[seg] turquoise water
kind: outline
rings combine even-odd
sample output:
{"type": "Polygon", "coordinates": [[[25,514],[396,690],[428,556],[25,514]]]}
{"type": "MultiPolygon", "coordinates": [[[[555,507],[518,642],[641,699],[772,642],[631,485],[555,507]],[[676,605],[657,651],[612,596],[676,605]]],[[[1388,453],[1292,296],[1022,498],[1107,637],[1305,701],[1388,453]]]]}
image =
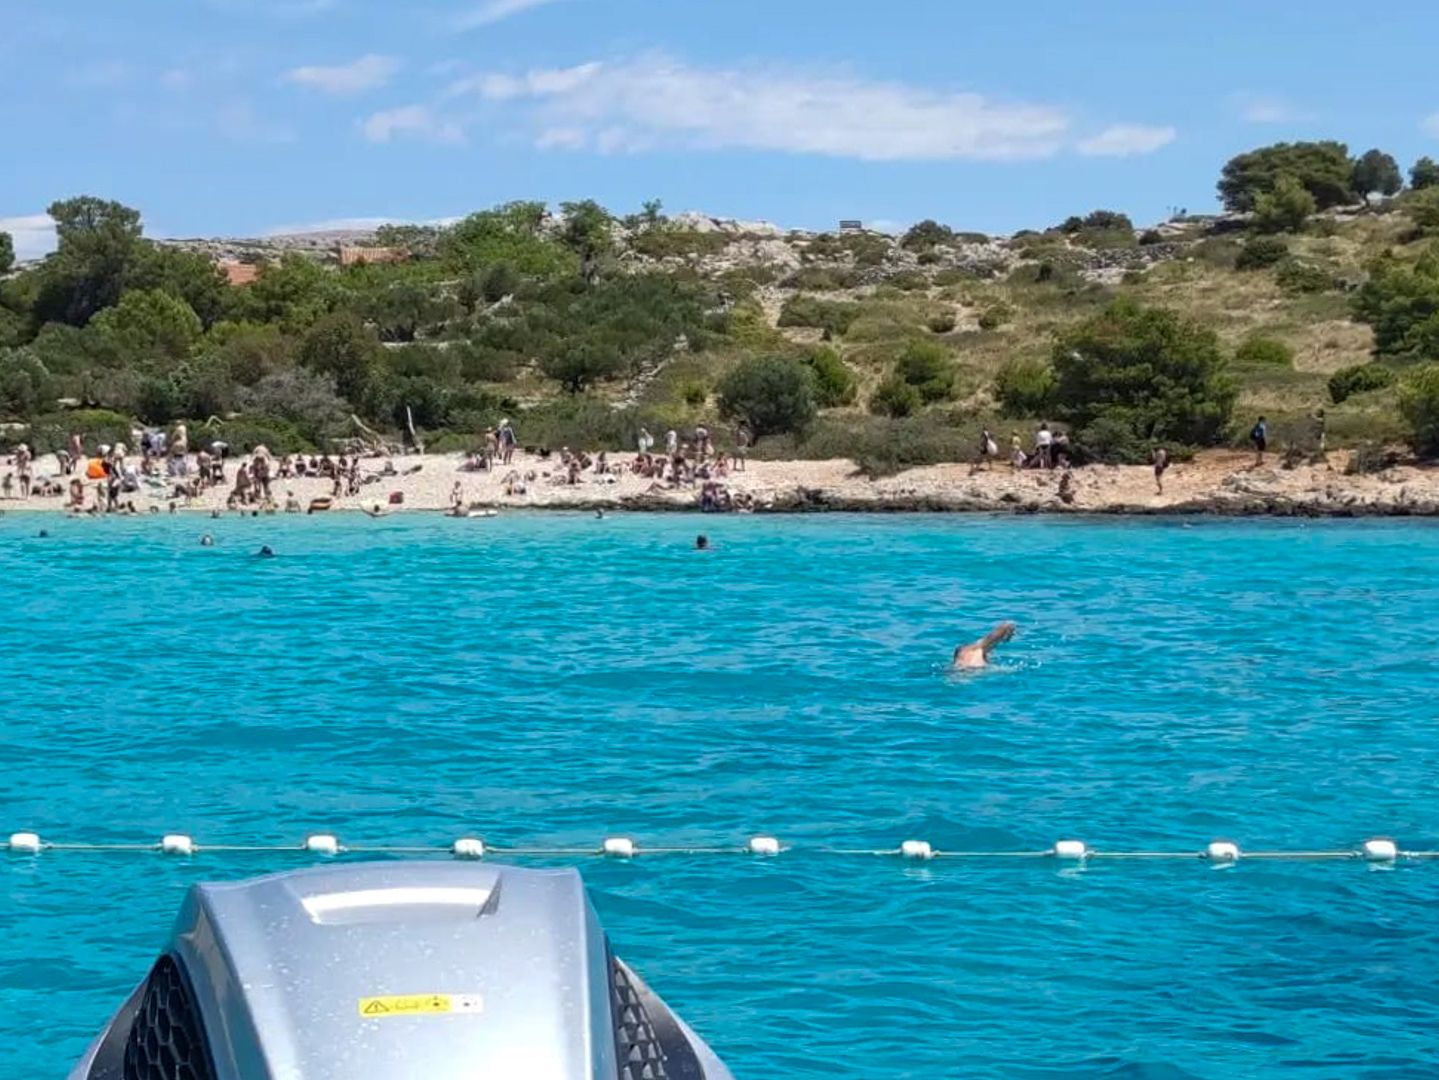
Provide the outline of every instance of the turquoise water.
{"type": "MultiPolygon", "coordinates": [[[[1,517],[0,836],[25,827],[53,839],[144,843],[176,830],[210,842],[295,844],[308,830],[335,830],[347,843],[447,843],[456,836],[587,847],[620,832],[652,845],[735,843],[765,831],[799,847],[778,859],[671,855],[582,866],[615,945],[729,1061],[739,1078],[1439,1076],[1439,862],[1379,871],[1343,864],[1100,863],[1064,873],[1053,862],[929,863],[804,854],[804,844],[887,848],[916,836],[943,848],[1042,848],[1071,835],[1100,848],[1192,848],[1226,835],[1249,847],[1348,848],[1369,835],[1394,834],[1409,848],[1439,848],[1439,739],[1435,739],[1439,529],[1419,523],[1130,522],[952,517],[693,518],[583,517],[73,521],[1,517]],[[996,671],[961,679],[942,670],[953,646],[1006,616],[1022,625],[996,671]],[[702,526],[716,550],[688,549],[702,526]]],[[[299,854],[203,855],[190,862],[152,855],[58,853],[0,860],[0,1077],[58,1077],[153,958],[187,884],[304,865],[299,854]]]]}

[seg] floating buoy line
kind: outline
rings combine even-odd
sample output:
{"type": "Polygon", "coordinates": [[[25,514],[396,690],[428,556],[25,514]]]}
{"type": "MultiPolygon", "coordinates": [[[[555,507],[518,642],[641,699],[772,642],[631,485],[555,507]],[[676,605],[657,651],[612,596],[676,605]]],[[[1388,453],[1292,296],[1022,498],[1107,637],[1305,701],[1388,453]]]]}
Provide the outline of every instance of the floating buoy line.
{"type": "Polygon", "coordinates": [[[1044,850],[944,850],[924,840],[908,839],[893,848],[848,848],[814,844],[785,845],[775,836],[756,835],[741,844],[722,846],[647,846],[628,836],[609,836],[593,847],[569,846],[493,846],[476,837],[462,837],[447,845],[344,845],[335,833],[309,833],[299,844],[277,845],[199,844],[190,834],[168,833],[152,843],[67,842],[46,840],[33,831],[10,834],[6,847],[14,855],[39,855],[43,853],[152,853],[188,857],[204,854],[264,854],[297,853],[328,857],[350,854],[425,856],[447,855],[458,860],[480,860],[492,855],[570,858],[605,857],[616,859],[669,855],[745,855],[772,857],[788,854],[825,856],[897,858],[910,861],[1048,859],[1073,865],[1106,860],[1200,860],[1215,866],[1232,867],[1243,861],[1325,861],[1354,860],[1386,866],[1403,861],[1439,860],[1439,851],[1402,849],[1394,839],[1372,837],[1353,848],[1321,850],[1244,850],[1234,841],[1216,840],[1197,850],[1125,850],[1094,848],[1080,840],[1063,838],[1044,850]]]}

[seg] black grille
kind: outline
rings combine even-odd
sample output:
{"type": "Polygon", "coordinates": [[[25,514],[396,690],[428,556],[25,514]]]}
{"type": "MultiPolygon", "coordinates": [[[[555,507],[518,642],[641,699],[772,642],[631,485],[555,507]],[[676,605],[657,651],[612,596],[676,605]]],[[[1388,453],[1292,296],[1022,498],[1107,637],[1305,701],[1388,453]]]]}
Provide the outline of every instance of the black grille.
{"type": "Polygon", "coordinates": [[[615,1033],[619,1080],[666,1080],[665,1055],[648,1012],[623,967],[612,957],[610,965],[611,1002],[615,1033]]]}
{"type": "Polygon", "coordinates": [[[183,973],[173,956],[161,956],[152,969],[126,1042],[123,1069],[123,1080],[214,1080],[214,1072],[201,1026],[183,973]]]}

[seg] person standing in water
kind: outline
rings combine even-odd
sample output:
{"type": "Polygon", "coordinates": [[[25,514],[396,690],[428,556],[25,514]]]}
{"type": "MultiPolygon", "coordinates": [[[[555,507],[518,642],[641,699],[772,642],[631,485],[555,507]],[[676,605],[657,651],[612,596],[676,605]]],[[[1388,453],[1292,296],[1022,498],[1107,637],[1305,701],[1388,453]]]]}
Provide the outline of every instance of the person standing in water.
{"type": "Polygon", "coordinates": [[[955,669],[968,670],[984,668],[988,665],[990,653],[999,645],[1012,639],[1017,629],[1016,623],[1010,621],[1004,621],[999,624],[984,637],[974,642],[956,647],[951,665],[955,669]]]}

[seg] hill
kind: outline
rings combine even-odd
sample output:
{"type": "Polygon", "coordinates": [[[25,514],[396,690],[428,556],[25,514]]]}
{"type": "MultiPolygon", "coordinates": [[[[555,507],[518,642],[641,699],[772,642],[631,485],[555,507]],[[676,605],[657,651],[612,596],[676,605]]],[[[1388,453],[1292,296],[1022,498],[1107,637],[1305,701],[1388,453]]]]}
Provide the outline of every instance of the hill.
{"type": "Polygon", "coordinates": [[[744,421],[761,436],[760,454],[804,458],[850,457],[872,471],[971,457],[981,429],[1028,431],[1043,419],[1067,425],[1080,459],[1137,460],[1157,441],[1179,454],[1208,445],[1242,445],[1255,416],[1269,417],[1272,442],[1306,451],[1323,409],[1330,445],[1404,444],[1432,450],[1439,385],[1439,189],[1417,165],[1412,189],[1372,199],[1357,171],[1342,199],[1304,170],[1332,167],[1334,143],[1264,148],[1226,165],[1219,187],[1233,209],[1219,216],[1182,216],[1137,230],[1122,213],[1100,211],[1004,238],[956,231],[929,220],[896,237],[858,229],[814,234],[693,214],[615,216],[593,203],[565,204],[557,214],[532,202],[476,213],[451,225],[261,239],[149,241],[138,213],[91,197],[56,203],[60,251],[0,282],[0,412],[12,440],[27,438],[44,450],[76,426],[203,423],[237,447],[263,440],[274,449],[320,446],[376,428],[392,436],[412,434],[432,449],[464,449],[505,416],[531,446],[630,447],[640,427],[685,429],[744,421]]]}

